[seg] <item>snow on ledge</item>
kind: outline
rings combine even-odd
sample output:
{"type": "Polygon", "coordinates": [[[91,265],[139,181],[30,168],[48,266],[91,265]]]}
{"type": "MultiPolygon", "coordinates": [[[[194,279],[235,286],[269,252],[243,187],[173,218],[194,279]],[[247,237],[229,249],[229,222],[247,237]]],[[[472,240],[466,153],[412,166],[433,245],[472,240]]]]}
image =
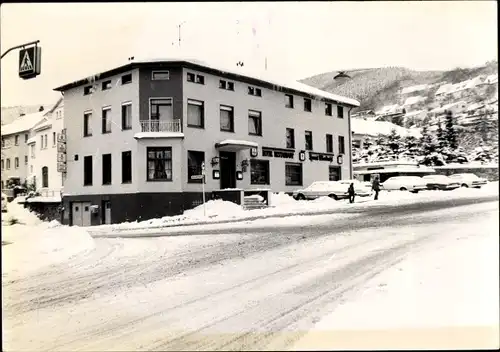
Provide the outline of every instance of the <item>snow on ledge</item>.
{"type": "Polygon", "coordinates": [[[258,147],[258,143],[250,141],[240,140],[235,140],[227,139],[217,143],[218,146],[235,145],[251,147],[258,147]]]}
{"type": "Polygon", "coordinates": [[[134,138],[137,139],[146,139],[150,138],[154,139],[159,138],[184,138],[184,133],[180,132],[142,132],[134,134],[134,138]]]}

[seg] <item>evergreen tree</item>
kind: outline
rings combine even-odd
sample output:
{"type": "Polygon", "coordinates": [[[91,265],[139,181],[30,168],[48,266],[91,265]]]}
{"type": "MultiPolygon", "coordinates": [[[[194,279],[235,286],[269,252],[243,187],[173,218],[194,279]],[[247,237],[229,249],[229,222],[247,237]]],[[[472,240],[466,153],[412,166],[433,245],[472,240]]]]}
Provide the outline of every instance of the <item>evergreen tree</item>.
{"type": "Polygon", "coordinates": [[[481,115],[478,122],[478,129],[480,133],[483,140],[483,142],[487,142],[488,138],[488,132],[490,128],[490,123],[488,120],[488,113],[481,115]]]}
{"type": "Polygon", "coordinates": [[[457,133],[454,127],[453,116],[451,111],[446,111],[446,138],[448,146],[452,149],[456,149],[458,147],[457,140],[457,133]]]}
{"type": "Polygon", "coordinates": [[[442,128],[441,122],[439,119],[438,121],[437,138],[439,146],[439,147],[441,150],[447,146],[447,140],[446,140],[444,132],[442,128]]]}
{"type": "Polygon", "coordinates": [[[420,139],[421,148],[420,149],[420,154],[423,155],[427,155],[436,152],[437,146],[433,135],[431,134],[426,125],[424,125],[421,132],[422,135],[420,139]]]}
{"type": "Polygon", "coordinates": [[[401,146],[401,142],[400,140],[401,138],[397,133],[395,129],[392,129],[390,135],[389,134],[387,143],[393,154],[397,154],[399,151],[401,146]]]}

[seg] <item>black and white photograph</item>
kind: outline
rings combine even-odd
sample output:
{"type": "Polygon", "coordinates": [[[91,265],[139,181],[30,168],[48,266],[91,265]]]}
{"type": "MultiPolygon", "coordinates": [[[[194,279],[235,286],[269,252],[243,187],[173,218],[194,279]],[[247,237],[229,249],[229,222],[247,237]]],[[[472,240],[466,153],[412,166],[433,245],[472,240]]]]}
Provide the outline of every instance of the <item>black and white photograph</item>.
{"type": "Polygon", "coordinates": [[[500,349],[498,105],[498,40],[497,1],[451,1],[133,2],[2,3],[0,10],[1,91],[2,351],[239,351],[500,349]]]}

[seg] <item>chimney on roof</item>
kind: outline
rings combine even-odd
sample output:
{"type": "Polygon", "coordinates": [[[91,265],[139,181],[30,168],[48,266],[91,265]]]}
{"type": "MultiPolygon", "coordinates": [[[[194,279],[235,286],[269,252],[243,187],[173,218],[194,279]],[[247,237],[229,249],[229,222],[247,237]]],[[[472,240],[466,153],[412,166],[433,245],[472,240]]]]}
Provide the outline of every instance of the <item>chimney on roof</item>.
{"type": "Polygon", "coordinates": [[[44,107],[42,106],[40,106],[38,110],[40,112],[44,111],[44,107]]]}

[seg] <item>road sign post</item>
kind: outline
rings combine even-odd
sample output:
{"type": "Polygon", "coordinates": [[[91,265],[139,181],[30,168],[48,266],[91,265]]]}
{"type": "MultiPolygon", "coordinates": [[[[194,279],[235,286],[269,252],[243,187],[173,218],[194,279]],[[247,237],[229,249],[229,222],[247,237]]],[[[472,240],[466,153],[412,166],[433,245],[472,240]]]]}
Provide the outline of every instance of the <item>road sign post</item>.
{"type": "Polygon", "coordinates": [[[206,213],[205,198],[205,164],[203,161],[202,166],[202,189],[203,205],[204,217],[206,217],[206,213]]]}

